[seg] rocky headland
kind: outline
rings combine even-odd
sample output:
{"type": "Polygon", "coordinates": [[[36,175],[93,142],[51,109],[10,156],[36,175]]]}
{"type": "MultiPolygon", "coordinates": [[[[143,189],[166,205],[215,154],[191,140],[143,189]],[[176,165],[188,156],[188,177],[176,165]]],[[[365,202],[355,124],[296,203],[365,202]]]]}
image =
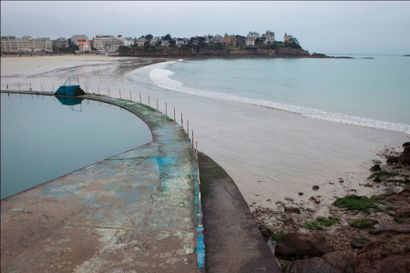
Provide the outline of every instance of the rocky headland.
{"type": "MultiPolygon", "coordinates": [[[[354,191],[344,196],[335,197],[327,215],[318,217],[318,212],[308,206],[290,200],[286,203],[279,203],[277,209],[258,207],[253,207],[253,216],[272,251],[275,255],[276,260],[284,273],[406,273],[410,271],[410,142],[405,142],[403,146],[403,151],[399,152],[391,149],[387,149],[381,152],[382,160],[374,160],[367,181],[363,181],[364,187],[375,188],[383,188],[383,193],[371,196],[357,195],[354,191]]],[[[310,202],[321,203],[320,195],[315,195],[310,198],[310,202]]],[[[320,186],[313,186],[312,191],[320,193],[320,186]]],[[[344,183],[341,177],[337,183],[344,183]]]]}
{"type": "Polygon", "coordinates": [[[334,57],[319,53],[314,53],[310,54],[308,51],[301,48],[283,47],[275,49],[246,48],[240,49],[231,49],[227,48],[217,49],[210,49],[202,48],[198,49],[190,48],[184,49],[167,47],[169,48],[146,48],[132,47],[130,48],[120,48],[118,55],[123,56],[151,57],[174,58],[216,58],[220,57],[224,58],[265,57],[269,57],[312,58],[343,58],[350,59],[353,57],[342,56],[334,57]]]}

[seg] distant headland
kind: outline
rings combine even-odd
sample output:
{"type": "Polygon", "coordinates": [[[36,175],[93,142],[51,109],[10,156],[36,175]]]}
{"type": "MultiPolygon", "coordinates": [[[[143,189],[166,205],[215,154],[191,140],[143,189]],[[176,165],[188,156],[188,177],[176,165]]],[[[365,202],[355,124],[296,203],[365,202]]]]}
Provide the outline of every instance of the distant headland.
{"type": "Polygon", "coordinates": [[[234,57],[299,57],[322,58],[353,58],[351,57],[333,57],[320,53],[310,53],[302,47],[297,38],[292,35],[285,33],[282,41],[276,40],[274,32],[268,30],[262,34],[251,31],[245,36],[235,34],[194,36],[189,38],[172,37],[169,33],[164,36],[154,36],[151,34],[143,35],[138,38],[126,37],[119,35],[97,35],[90,40],[85,34],[77,34],[67,39],[63,37],[53,40],[47,37],[35,38],[28,36],[24,36],[20,38],[13,36],[1,36],[1,55],[37,55],[70,54],[97,54],[123,56],[158,57],[181,58],[234,57]]]}
{"type": "Polygon", "coordinates": [[[261,35],[256,32],[249,32],[247,36],[237,35],[233,34],[196,36],[189,38],[174,38],[169,34],[162,37],[154,37],[150,34],[143,36],[136,40],[135,46],[131,47],[119,47],[118,54],[122,56],[161,57],[180,58],[196,58],[219,57],[231,58],[238,57],[300,57],[323,58],[353,58],[351,57],[332,57],[319,53],[310,54],[307,50],[303,49],[296,37],[285,33],[283,41],[276,41],[274,32],[268,30],[261,35]]]}

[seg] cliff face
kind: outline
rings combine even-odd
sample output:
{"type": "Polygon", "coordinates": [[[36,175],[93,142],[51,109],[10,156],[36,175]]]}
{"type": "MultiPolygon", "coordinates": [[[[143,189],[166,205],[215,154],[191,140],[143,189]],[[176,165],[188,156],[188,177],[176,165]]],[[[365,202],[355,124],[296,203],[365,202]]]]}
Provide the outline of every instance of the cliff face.
{"type": "Polygon", "coordinates": [[[122,48],[118,51],[120,56],[129,56],[152,57],[175,57],[173,58],[186,57],[249,57],[258,56],[281,57],[310,57],[308,51],[301,49],[287,47],[276,49],[277,50],[251,48],[234,50],[230,49],[206,49],[202,48],[198,49],[164,48],[147,48],[147,49],[132,47],[134,48],[122,48]]]}

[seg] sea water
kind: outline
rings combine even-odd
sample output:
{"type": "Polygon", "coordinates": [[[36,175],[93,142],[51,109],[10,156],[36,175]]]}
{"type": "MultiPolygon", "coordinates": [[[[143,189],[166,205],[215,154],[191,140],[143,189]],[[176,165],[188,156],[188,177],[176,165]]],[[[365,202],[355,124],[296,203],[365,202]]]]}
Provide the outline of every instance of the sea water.
{"type": "Polygon", "coordinates": [[[58,177],[95,162],[152,141],[152,135],[147,125],[133,114],[117,107],[95,101],[83,100],[81,104],[68,106],[60,103],[55,97],[43,96],[1,94],[1,199],[39,184],[58,177]]]}
{"type": "Polygon", "coordinates": [[[402,132],[410,134],[410,58],[402,56],[377,56],[373,59],[365,59],[358,57],[351,59],[276,58],[218,59],[196,60],[181,60],[167,63],[150,71],[150,78],[159,86],[170,90],[202,96],[236,101],[284,110],[298,113],[314,118],[402,132]]]}

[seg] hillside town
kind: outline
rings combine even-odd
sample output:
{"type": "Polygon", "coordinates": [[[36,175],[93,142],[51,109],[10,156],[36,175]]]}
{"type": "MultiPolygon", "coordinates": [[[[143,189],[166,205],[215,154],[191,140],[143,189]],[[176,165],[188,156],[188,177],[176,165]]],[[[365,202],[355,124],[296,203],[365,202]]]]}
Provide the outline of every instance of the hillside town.
{"type": "Polygon", "coordinates": [[[154,36],[150,34],[144,35],[138,38],[125,37],[122,35],[96,35],[91,39],[86,35],[82,34],[74,35],[70,38],[61,37],[53,40],[48,37],[35,38],[30,36],[24,36],[19,38],[14,36],[1,36],[1,54],[61,54],[66,53],[85,54],[126,55],[133,51],[133,56],[139,53],[168,52],[173,49],[177,49],[180,54],[185,51],[198,52],[202,49],[207,50],[234,50],[273,50],[281,48],[285,48],[302,49],[297,39],[293,36],[285,33],[282,41],[276,41],[274,32],[268,30],[262,34],[251,31],[245,36],[234,34],[196,36],[188,38],[173,37],[169,34],[162,36],[154,36]]]}

